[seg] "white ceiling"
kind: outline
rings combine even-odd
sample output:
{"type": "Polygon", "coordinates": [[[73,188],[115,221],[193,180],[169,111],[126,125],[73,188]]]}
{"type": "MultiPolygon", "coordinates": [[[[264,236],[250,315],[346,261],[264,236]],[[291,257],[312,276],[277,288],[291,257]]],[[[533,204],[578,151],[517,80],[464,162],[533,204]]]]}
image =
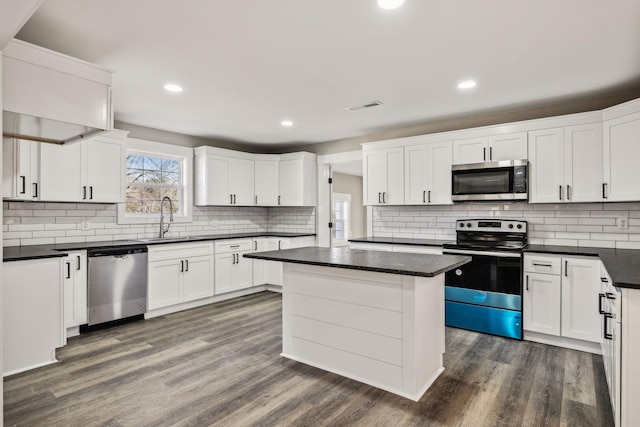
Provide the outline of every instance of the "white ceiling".
{"type": "Polygon", "coordinates": [[[518,108],[613,93],[640,86],[640,1],[636,0],[483,0],[406,0],[402,8],[388,12],[377,7],[375,0],[134,0],[46,0],[16,37],[116,70],[114,93],[116,119],[128,123],[204,137],[271,145],[320,142],[370,134],[383,128],[495,109],[518,108]],[[456,88],[459,80],[474,78],[479,86],[464,93],[456,88]],[[372,101],[384,102],[380,107],[351,112],[344,109],[372,101]],[[166,93],[161,87],[169,81],[184,86],[182,94],[166,93]],[[289,129],[279,125],[283,118],[295,121],[289,129]]]}

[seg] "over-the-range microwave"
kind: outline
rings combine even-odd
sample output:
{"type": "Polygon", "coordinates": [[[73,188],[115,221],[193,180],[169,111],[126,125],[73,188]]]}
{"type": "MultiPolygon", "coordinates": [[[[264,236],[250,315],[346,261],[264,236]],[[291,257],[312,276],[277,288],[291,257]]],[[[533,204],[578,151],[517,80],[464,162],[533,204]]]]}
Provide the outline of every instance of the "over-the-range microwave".
{"type": "Polygon", "coordinates": [[[507,161],[454,165],[452,167],[452,200],[457,202],[470,201],[526,201],[528,197],[528,160],[508,160],[507,161]]]}

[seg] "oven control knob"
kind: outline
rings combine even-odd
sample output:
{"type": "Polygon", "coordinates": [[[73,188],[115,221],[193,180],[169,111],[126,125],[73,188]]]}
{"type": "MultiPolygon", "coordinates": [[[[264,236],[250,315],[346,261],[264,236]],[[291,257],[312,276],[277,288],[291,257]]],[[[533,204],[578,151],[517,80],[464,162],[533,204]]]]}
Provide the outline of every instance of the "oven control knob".
{"type": "Polygon", "coordinates": [[[517,226],[518,229],[521,229],[522,227],[521,223],[520,225],[519,223],[517,226]]]}
{"type": "Polygon", "coordinates": [[[464,227],[464,223],[460,223],[459,226],[459,227],[463,228],[461,227],[464,227]]]}
{"type": "Polygon", "coordinates": [[[471,227],[471,223],[467,223],[467,225],[466,223],[467,227],[471,227]]]}
{"type": "Polygon", "coordinates": [[[515,226],[513,224],[509,224],[508,227],[509,228],[511,229],[515,226]]]}

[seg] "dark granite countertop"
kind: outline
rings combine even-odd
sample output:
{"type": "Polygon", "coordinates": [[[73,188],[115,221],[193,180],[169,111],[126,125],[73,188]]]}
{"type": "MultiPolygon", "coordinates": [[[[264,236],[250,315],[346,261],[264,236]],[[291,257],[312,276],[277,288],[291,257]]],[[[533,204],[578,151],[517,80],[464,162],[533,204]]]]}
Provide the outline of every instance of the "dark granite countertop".
{"type": "Polygon", "coordinates": [[[442,247],[443,244],[451,242],[448,240],[422,239],[404,238],[382,237],[371,237],[367,237],[357,238],[352,238],[348,240],[351,242],[367,243],[388,244],[418,245],[421,246],[437,246],[442,247]]]}
{"type": "Polygon", "coordinates": [[[108,248],[125,246],[140,245],[148,246],[162,244],[235,239],[263,237],[275,237],[290,238],[310,236],[315,236],[315,233],[266,232],[268,233],[247,233],[225,234],[195,236],[159,239],[139,239],[90,242],[84,242],[44,245],[5,247],[3,249],[3,262],[53,257],[62,257],[67,255],[64,251],[108,248]]]}
{"type": "Polygon", "coordinates": [[[432,277],[443,273],[471,261],[471,257],[455,255],[434,255],[372,251],[340,248],[307,247],[301,248],[243,254],[244,257],[249,258],[323,266],[413,276],[432,277]]]}
{"type": "Polygon", "coordinates": [[[583,247],[560,246],[546,245],[530,245],[523,251],[526,252],[544,253],[562,255],[570,255],[599,257],[603,263],[613,282],[616,287],[640,289],[640,250],[618,249],[583,247]]]}

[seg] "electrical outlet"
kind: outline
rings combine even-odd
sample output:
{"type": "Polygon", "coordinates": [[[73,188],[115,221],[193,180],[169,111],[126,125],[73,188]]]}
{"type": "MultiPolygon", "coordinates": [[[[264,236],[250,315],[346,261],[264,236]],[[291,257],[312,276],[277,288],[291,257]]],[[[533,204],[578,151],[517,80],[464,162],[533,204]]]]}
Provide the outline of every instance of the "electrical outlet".
{"type": "Polygon", "coordinates": [[[435,228],[437,224],[436,224],[437,222],[435,217],[432,217],[429,222],[429,227],[434,228],[435,228]]]}
{"type": "Polygon", "coordinates": [[[86,231],[90,230],[89,225],[89,221],[87,220],[81,220],[81,230],[86,231]]]}
{"type": "Polygon", "coordinates": [[[624,217],[618,217],[617,223],[618,229],[628,229],[628,218],[624,217]]]}

